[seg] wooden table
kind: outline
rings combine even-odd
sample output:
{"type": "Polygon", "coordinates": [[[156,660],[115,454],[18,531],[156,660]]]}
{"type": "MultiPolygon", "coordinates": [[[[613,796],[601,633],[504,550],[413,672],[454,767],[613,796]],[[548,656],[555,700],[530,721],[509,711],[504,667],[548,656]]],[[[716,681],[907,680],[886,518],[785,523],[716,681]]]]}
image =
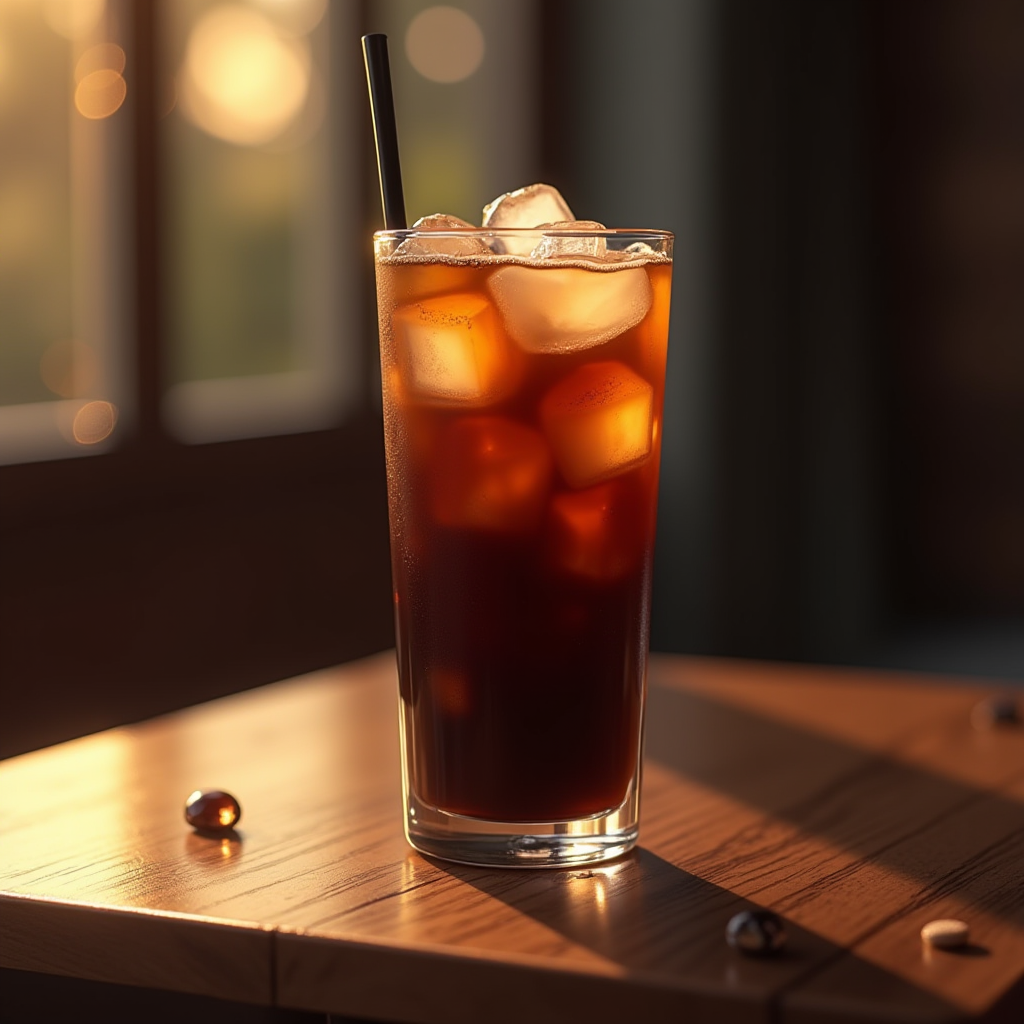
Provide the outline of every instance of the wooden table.
{"type": "Polygon", "coordinates": [[[410,851],[401,834],[393,654],[386,654],[15,758],[0,765],[0,966],[375,1019],[415,1022],[677,1021],[778,1022],[1024,1020],[1024,727],[973,728],[970,709],[991,689],[908,675],[655,656],[652,661],[641,845],[631,856],[593,870],[497,871],[441,864],[410,851]],[[731,914],[753,906],[772,908],[786,920],[790,942],[778,957],[752,960],[729,949],[722,936],[731,914]],[[193,833],[182,820],[184,797],[199,786],[228,788],[242,800],[243,817],[237,837],[218,841],[193,833]],[[944,916],[968,920],[973,942],[964,952],[926,952],[918,935],[923,923],[944,916]]]}

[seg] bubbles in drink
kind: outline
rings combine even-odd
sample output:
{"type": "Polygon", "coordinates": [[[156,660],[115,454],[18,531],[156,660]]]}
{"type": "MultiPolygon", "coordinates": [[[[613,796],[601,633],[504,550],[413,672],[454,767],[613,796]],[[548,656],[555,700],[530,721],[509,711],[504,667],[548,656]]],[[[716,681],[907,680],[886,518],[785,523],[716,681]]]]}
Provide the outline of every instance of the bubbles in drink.
{"type": "Polygon", "coordinates": [[[485,406],[514,388],[519,369],[517,353],[506,338],[494,308],[481,293],[456,293],[421,300],[396,309],[392,317],[396,355],[402,378],[410,390],[419,397],[445,404],[454,403],[485,406]]]}
{"type": "Polygon", "coordinates": [[[634,493],[617,482],[609,482],[584,490],[559,493],[553,498],[549,514],[548,535],[549,556],[558,568],[573,575],[596,581],[607,582],[622,578],[636,566],[643,554],[644,529],[643,506],[634,493]]]}
{"type": "MultiPolygon", "coordinates": [[[[406,239],[398,246],[395,252],[396,256],[421,256],[475,257],[492,255],[491,250],[482,239],[475,237],[453,237],[440,234],[436,237],[423,236],[406,239]]],[[[438,213],[421,218],[414,223],[413,230],[443,232],[447,231],[474,230],[474,226],[455,216],[438,213]]]]}
{"type": "Polygon", "coordinates": [[[574,488],[588,487],[622,473],[643,461],[651,450],[654,391],[651,385],[622,362],[604,361],[580,367],[553,387],[541,402],[541,420],[558,468],[565,480],[574,488]]]}
{"type": "MultiPolygon", "coordinates": [[[[557,189],[545,184],[535,184],[501,195],[483,209],[482,227],[501,228],[534,228],[542,225],[575,220],[573,213],[557,189]]],[[[506,236],[502,239],[505,251],[511,254],[525,256],[529,255],[537,240],[529,236],[521,240],[506,236]]]]}
{"type": "Polygon", "coordinates": [[[542,516],[552,474],[551,459],[543,437],[538,431],[509,419],[495,416],[470,416],[461,418],[450,424],[439,439],[438,448],[445,455],[436,462],[433,480],[433,510],[435,517],[442,525],[509,532],[527,531],[535,528],[542,516]]]}
{"type": "Polygon", "coordinates": [[[639,323],[651,308],[652,290],[646,271],[641,266],[604,273],[573,267],[539,268],[535,265],[504,265],[494,271],[488,279],[488,284],[510,337],[527,352],[556,354],[580,351],[608,341],[639,323]]]}
{"type": "MultiPolygon", "coordinates": [[[[585,237],[568,237],[557,234],[545,234],[530,253],[530,258],[539,260],[558,259],[577,259],[581,258],[603,260],[608,252],[605,237],[591,234],[585,237]]],[[[570,231],[593,232],[606,230],[604,225],[594,221],[580,220],[582,221],[567,221],[540,225],[541,230],[548,232],[570,231]]]]}

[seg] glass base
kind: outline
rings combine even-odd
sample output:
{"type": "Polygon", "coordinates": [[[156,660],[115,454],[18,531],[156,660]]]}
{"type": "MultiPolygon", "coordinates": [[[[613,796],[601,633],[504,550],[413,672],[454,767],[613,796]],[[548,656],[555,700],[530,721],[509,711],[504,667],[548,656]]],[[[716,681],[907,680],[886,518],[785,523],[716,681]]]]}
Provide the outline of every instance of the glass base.
{"type": "Polygon", "coordinates": [[[570,867],[607,861],[625,854],[635,845],[638,837],[638,779],[633,779],[625,800],[616,808],[600,814],[576,820],[549,822],[498,822],[452,814],[422,804],[411,794],[407,794],[406,835],[410,844],[421,853],[453,862],[481,866],[523,868],[570,867]]]}

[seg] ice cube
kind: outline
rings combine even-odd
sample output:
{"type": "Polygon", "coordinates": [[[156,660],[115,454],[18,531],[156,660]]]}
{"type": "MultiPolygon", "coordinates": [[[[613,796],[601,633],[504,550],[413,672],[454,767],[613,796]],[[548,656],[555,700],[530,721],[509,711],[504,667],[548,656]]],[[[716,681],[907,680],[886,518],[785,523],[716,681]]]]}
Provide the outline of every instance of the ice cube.
{"type": "MultiPolygon", "coordinates": [[[[478,237],[455,237],[439,234],[438,237],[416,237],[407,239],[398,246],[394,255],[399,256],[422,256],[479,257],[492,255],[492,251],[484,240],[478,237]]],[[[475,230],[474,226],[455,216],[437,213],[420,218],[412,226],[413,230],[436,232],[475,230]]]]}
{"type": "Polygon", "coordinates": [[[458,419],[447,428],[439,440],[439,457],[433,476],[432,504],[435,517],[442,525],[508,532],[528,531],[537,526],[542,516],[552,474],[551,458],[543,437],[538,431],[505,418],[492,416],[471,416],[458,419]]]}
{"type": "Polygon", "coordinates": [[[488,286],[499,308],[509,335],[527,352],[566,353],[579,351],[604,343],[634,326],[642,320],[651,306],[652,292],[646,270],[642,267],[627,267],[615,270],[590,270],[556,265],[552,266],[504,265],[493,272],[488,280],[488,286]]]}
{"type": "Polygon", "coordinates": [[[652,259],[657,255],[652,247],[646,243],[639,241],[628,245],[623,251],[632,258],[641,259],[652,259]]]}
{"type": "Polygon", "coordinates": [[[392,319],[397,363],[403,380],[410,391],[417,396],[442,404],[486,405],[511,392],[518,382],[521,356],[505,335],[495,309],[484,294],[464,292],[423,299],[395,309],[392,319]]]}
{"type": "Polygon", "coordinates": [[[635,242],[623,249],[607,250],[605,257],[608,261],[622,262],[639,261],[648,262],[658,258],[658,254],[654,249],[644,242],[635,242]]]}
{"type": "Polygon", "coordinates": [[[530,253],[531,259],[565,259],[582,258],[604,260],[607,250],[604,236],[570,237],[546,233],[550,231],[606,231],[605,226],[598,222],[582,220],[584,221],[566,221],[540,225],[545,234],[530,253]]]}
{"type": "Polygon", "coordinates": [[[581,491],[562,492],[555,496],[550,506],[548,532],[550,555],[557,566],[570,574],[597,581],[610,581],[621,578],[639,563],[647,533],[644,528],[643,511],[635,490],[621,486],[621,481],[612,481],[581,491]]]}
{"type": "MultiPolygon", "coordinates": [[[[549,185],[537,183],[502,195],[483,208],[482,226],[496,229],[507,228],[535,228],[541,225],[575,220],[574,215],[557,189],[549,185]]],[[[536,243],[536,237],[527,235],[521,240],[506,235],[501,240],[506,252],[516,255],[527,256],[536,243]]]]}
{"type": "Polygon", "coordinates": [[[652,448],[653,387],[621,362],[604,361],[579,367],[544,396],[540,407],[541,421],[560,472],[568,484],[577,489],[587,487],[627,471],[645,460],[652,448]]]}

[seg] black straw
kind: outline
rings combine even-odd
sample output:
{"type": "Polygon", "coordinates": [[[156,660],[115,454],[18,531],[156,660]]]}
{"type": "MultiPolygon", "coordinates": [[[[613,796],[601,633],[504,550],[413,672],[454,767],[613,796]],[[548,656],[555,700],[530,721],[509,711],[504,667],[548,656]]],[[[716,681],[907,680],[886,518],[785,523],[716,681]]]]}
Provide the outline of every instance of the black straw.
{"type": "Polygon", "coordinates": [[[369,92],[385,226],[387,230],[403,229],[407,227],[398,145],[397,132],[386,34],[374,33],[361,37],[369,92]]]}

